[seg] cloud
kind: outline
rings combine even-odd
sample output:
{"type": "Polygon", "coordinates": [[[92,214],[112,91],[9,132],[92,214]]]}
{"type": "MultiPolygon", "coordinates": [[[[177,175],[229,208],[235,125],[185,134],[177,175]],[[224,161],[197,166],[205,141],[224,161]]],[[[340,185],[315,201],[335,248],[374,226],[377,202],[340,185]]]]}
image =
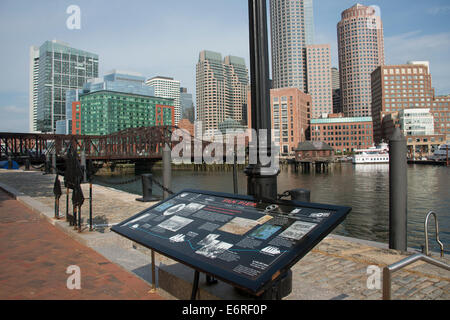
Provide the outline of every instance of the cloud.
{"type": "Polygon", "coordinates": [[[423,60],[430,61],[430,67],[433,81],[433,85],[436,89],[438,94],[445,94],[450,92],[450,80],[448,76],[450,72],[450,66],[447,57],[447,52],[450,52],[450,32],[445,32],[430,34],[424,34],[419,30],[396,35],[385,38],[385,48],[386,64],[403,64],[411,60],[423,60]]]}
{"type": "Polygon", "coordinates": [[[444,15],[450,13],[450,6],[436,6],[427,9],[427,13],[431,15],[444,15]]]}
{"type": "Polygon", "coordinates": [[[3,113],[23,114],[27,114],[28,112],[28,110],[23,108],[19,108],[19,107],[13,105],[10,105],[6,106],[0,106],[0,112],[3,113]]]}

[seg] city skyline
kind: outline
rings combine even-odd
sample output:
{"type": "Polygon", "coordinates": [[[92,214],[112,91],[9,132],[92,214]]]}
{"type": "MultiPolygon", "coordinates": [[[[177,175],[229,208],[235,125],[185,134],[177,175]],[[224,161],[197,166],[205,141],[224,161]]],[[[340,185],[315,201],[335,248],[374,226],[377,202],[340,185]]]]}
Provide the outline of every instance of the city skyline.
{"type": "MultiPolygon", "coordinates": [[[[0,38],[4,45],[0,67],[4,75],[0,83],[0,111],[5,115],[0,127],[0,131],[28,132],[29,60],[29,48],[33,45],[40,45],[47,40],[55,39],[70,43],[73,47],[96,53],[101,57],[99,75],[116,68],[140,72],[148,78],[160,74],[180,80],[182,86],[195,94],[195,66],[199,52],[205,49],[221,52],[225,55],[243,56],[248,66],[248,23],[247,2],[197,1],[194,5],[178,1],[167,1],[161,4],[155,1],[143,2],[138,1],[125,5],[120,1],[109,1],[107,6],[102,0],[91,3],[84,1],[77,2],[81,10],[81,30],[70,30],[66,27],[68,0],[49,5],[25,2],[1,1],[0,38]],[[204,16],[206,12],[217,12],[220,8],[220,14],[204,16]],[[41,19],[42,14],[49,18],[41,19]]],[[[380,7],[384,26],[386,64],[398,64],[408,60],[429,60],[433,80],[433,85],[439,95],[450,93],[450,81],[446,75],[450,72],[450,64],[443,53],[450,51],[450,37],[448,17],[450,11],[446,1],[437,0],[412,4],[402,0],[391,3],[384,1],[358,1],[366,5],[376,4],[380,7]]],[[[337,45],[336,26],[342,11],[356,3],[356,1],[314,0],[315,43],[331,43],[332,66],[337,67],[337,45]]]]}

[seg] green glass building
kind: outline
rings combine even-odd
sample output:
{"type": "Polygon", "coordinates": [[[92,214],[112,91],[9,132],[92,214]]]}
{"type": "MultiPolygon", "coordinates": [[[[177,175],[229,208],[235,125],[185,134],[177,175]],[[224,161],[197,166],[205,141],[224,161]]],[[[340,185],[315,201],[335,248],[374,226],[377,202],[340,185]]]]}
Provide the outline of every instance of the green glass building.
{"type": "Polygon", "coordinates": [[[90,93],[80,96],[81,108],[80,114],[75,116],[74,122],[79,121],[82,135],[105,135],[131,128],[167,125],[172,125],[174,118],[174,103],[173,99],[163,98],[102,90],[90,93]]]}

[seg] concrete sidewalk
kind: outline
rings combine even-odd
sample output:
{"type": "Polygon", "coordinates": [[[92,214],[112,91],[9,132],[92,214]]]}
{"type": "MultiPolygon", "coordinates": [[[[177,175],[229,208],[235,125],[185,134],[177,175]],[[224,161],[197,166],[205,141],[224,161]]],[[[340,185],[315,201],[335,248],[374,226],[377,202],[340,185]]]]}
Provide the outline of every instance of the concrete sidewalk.
{"type": "Polygon", "coordinates": [[[97,299],[163,299],[158,294],[150,293],[151,286],[136,276],[108,260],[93,250],[81,244],[59,230],[4,192],[0,190],[0,299],[59,299],[63,300],[74,299],[92,300],[97,299]],[[71,290],[67,288],[67,281],[71,274],[66,273],[67,268],[72,265],[79,266],[81,273],[81,290],[75,289],[71,290]]]}

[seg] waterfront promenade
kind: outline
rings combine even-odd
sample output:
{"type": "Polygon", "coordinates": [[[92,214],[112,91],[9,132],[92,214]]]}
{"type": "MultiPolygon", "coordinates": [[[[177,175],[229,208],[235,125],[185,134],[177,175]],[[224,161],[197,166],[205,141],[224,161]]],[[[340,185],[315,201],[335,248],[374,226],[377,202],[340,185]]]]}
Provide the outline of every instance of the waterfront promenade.
{"type": "Polygon", "coordinates": [[[54,299],[60,300],[129,299],[162,299],[158,294],[150,293],[151,287],[136,276],[108,260],[95,251],[85,246],[54,227],[46,220],[20,203],[5,192],[0,189],[0,299],[37,299],[41,300],[54,299]],[[82,282],[79,290],[67,288],[67,281],[74,271],[66,272],[68,267],[74,265],[79,266],[82,282]]]}
{"type": "MultiPolygon", "coordinates": [[[[38,221],[46,230],[39,233],[47,233],[51,230],[59,232],[61,237],[54,243],[61,247],[66,244],[72,248],[79,246],[80,250],[78,256],[81,264],[90,255],[96,255],[98,262],[112,261],[107,266],[125,272],[120,267],[148,282],[138,281],[135,289],[132,283],[127,281],[127,286],[135,293],[128,298],[137,299],[151,299],[147,293],[150,288],[151,277],[149,252],[109,231],[104,225],[117,223],[151,205],[134,200],[139,196],[97,185],[93,186],[93,201],[94,223],[101,225],[93,233],[85,229],[81,234],[73,230],[64,219],[53,220],[54,208],[53,184],[55,175],[44,175],[40,172],[29,172],[0,170],[0,187],[15,195],[18,201],[1,198],[0,217],[11,217],[10,209],[4,204],[14,202],[18,221],[29,219],[38,221]],[[145,290],[139,290],[141,283],[145,283],[145,290]],[[26,213],[25,219],[20,217],[26,213]]],[[[367,267],[373,265],[382,268],[406,257],[382,244],[330,235],[292,268],[293,274],[293,291],[286,299],[381,299],[381,289],[367,289],[367,267]]],[[[393,274],[393,299],[450,300],[450,272],[419,262],[393,274]]],[[[21,290],[38,286],[43,289],[39,299],[55,299],[51,292],[51,286],[65,286],[65,280],[69,276],[64,273],[67,263],[62,256],[55,256],[55,263],[61,263],[62,273],[57,280],[51,273],[51,266],[45,266],[41,260],[37,263],[28,263],[25,258],[21,262],[25,264],[37,280],[46,275],[49,281],[43,282],[29,280],[31,285],[24,281],[8,282],[7,290],[0,286],[0,296],[6,298],[33,298],[25,295],[19,296],[14,293],[21,290]]],[[[169,293],[182,298],[191,292],[171,292],[166,275],[171,266],[178,265],[174,262],[157,254],[157,262],[159,278],[159,295],[169,298],[173,298],[169,293]]],[[[1,224],[2,257],[8,254],[15,238],[27,230],[20,230],[20,223],[8,223],[1,224]]],[[[230,290],[215,291],[214,286],[207,287],[201,283],[200,298],[240,298],[227,295],[230,290]]],[[[180,279],[175,276],[171,278],[181,288],[189,289],[189,278],[180,279]]],[[[81,290],[73,299],[90,299],[87,291],[81,290]]],[[[104,277],[102,283],[121,286],[115,279],[104,277]]],[[[62,194],[60,211],[65,214],[65,193],[62,194]]],[[[87,199],[82,208],[82,215],[87,218],[88,210],[87,199]]],[[[32,246],[36,251],[41,246],[41,250],[46,250],[41,240],[32,246]]],[[[8,264],[0,264],[0,274],[4,275],[8,268],[8,264]]],[[[120,294],[115,296],[111,293],[110,297],[100,296],[105,299],[121,298],[120,294]]],[[[88,185],[82,185],[86,198],[88,194],[88,185]]],[[[444,258],[445,263],[449,263],[449,259],[444,258]]],[[[1,278],[0,283],[4,283],[5,279],[1,278]]],[[[20,261],[20,255],[15,258],[20,261]]]]}

